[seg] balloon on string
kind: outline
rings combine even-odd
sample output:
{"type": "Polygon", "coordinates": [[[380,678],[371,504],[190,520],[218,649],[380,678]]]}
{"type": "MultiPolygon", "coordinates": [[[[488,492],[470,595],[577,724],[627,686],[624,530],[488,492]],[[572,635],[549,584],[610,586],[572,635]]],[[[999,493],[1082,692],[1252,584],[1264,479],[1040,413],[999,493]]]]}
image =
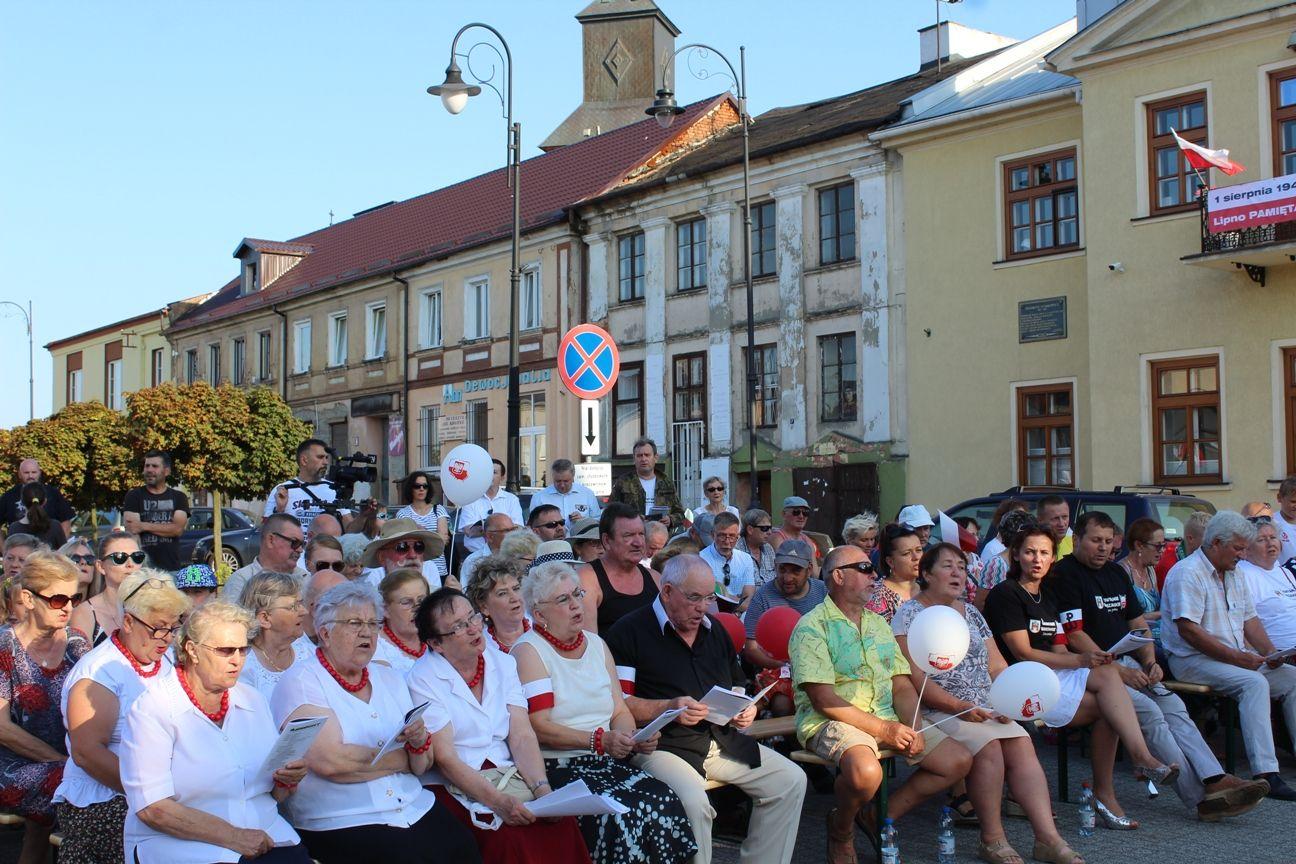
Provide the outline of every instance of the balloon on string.
{"type": "Polygon", "coordinates": [[[786,663],[789,659],[789,641],[801,614],[791,607],[782,606],[770,608],[761,615],[755,630],[756,641],[763,650],[776,660],[786,663]]]}
{"type": "Polygon", "coordinates": [[[989,705],[997,712],[1014,720],[1032,721],[1040,718],[1056,705],[1060,697],[1060,684],[1054,671],[1043,664],[1033,661],[1023,661],[1012,665],[1005,669],[992,684],[989,694],[989,705]]]}
{"type": "Polygon", "coordinates": [[[491,484],[494,470],[490,455],[485,449],[476,444],[466,443],[454,447],[441,462],[440,480],[445,497],[454,504],[462,507],[482,497],[491,484]]]}
{"type": "Polygon", "coordinates": [[[736,652],[741,653],[746,637],[744,624],[738,616],[729,612],[716,613],[713,617],[719,621],[726,631],[734,645],[736,652]]]}
{"type": "Polygon", "coordinates": [[[964,616],[949,606],[939,605],[923,609],[911,622],[907,635],[909,654],[919,669],[929,675],[935,675],[950,671],[961,663],[968,653],[970,641],[970,633],[964,616]]]}

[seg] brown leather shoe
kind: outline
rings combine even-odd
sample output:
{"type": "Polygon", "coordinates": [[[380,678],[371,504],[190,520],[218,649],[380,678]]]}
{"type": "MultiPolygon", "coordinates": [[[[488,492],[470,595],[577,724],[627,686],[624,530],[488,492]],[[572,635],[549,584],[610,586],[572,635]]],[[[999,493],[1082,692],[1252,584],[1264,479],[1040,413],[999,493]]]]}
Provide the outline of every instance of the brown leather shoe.
{"type": "Polygon", "coordinates": [[[1209,785],[1204,799],[1197,807],[1199,819],[1211,822],[1224,818],[1240,815],[1253,809],[1269,792],[1268,784],[1261,780],[1248,781],[1231,775],[1226,776],[1209,785]]]}

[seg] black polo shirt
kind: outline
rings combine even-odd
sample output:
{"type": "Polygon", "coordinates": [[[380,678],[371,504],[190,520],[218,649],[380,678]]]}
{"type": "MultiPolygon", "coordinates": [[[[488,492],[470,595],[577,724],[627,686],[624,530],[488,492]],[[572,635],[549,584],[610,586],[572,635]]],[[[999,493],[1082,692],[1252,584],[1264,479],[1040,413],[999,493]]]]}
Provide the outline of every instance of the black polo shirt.
{"type": "MultiPolygon", "coordinates": [[[[615,659],[623,680],[628,676],[627,669],[633,670],[633,695],[648,699],[671,700],[685,695],[700,701],[715,685],[726,689],[747,684],[737,658],[736,649],[723,626],[707,618],[690,647],[683,641],[666,618],[660,598],[625,615],[603,636],[615,659]]],[[[704,777],[704,764],[713,739],[726,754],[752,767],[762,764],[757,742],[730,725],[720,726],[705,720],[693,726],[671,723],[661,730],[659,748],[684,760],[704,777]]]]}
{"type": "Polygon", "coordinates": [[[1130,579],[1121,567],[1110,561],[1097,569],[1086,566],[1072,555],[1066,555],[1055,564],[1043,585],[1055,598],[1064,628],[1068,633],[1082,629],[1104,652],[1130,632],[1129,621],[1143,615],[1144,611],[1130,579]]]}

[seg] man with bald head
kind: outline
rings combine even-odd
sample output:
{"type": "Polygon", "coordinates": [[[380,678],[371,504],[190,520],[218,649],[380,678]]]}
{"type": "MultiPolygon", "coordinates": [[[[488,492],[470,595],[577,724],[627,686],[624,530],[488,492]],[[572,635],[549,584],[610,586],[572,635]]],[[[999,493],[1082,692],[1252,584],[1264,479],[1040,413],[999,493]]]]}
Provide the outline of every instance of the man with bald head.
{"type": "MultiPolygon", "coordinates": [[[[304,623],[304,633],[297,641],[312,653],[316,645],[317,637],[314,625],[314,614],[319,598],[330,589],[346,581],[342,573],[329,567],[322,567],[312,573],[307,581],[302,599],[308,611],[304,623]]],[[[339,557],[341,553],[321,545],[312,549],[312,558],[317,555],[321,558],[330,557],[324,553],[335,552],[339,557]]]]}
{"type": "Polygon", "coordinates": [[[485,520],[483,534],[486,544],[485,548],[473,552],[463,559],[459,575],[459,582],[466,587],[471,583],[475,571],[481,560],[498,552],[505,535],[518,527],[509,513],[503,512],[496,512],[489,515],[485,520]]]}
{"type": "MultiPolygon", "coordinates": [[[[0,497],[0,524],[10,524],[22,519],[26,511],[21,500],[22,487],[28,483],[42,482],[42,474],[38,461],[34,458],[25,458],[19,464],[17,474],[17,483],[0,497]]],[[[60,522],[64,530],[65,536],[71,536],[71,520],[76,513],[57,488],[47,483],[42,483],[45,491],[45,510],[52,520],[60,522]]]]}
{"type": "MultiPolygon", "coordinates": [[[[309,545],[311,541],[317,537],[325,536],[337,538],[342,536],[343,528],[338,518],[330,513],[324,512],[317,515],[311,520],[305,534],[305,541],[309,545]]],[[[298,561],[298,567],[309,572],[311,568],[307,566],[307,554],[304,549],[298,561]]]]}

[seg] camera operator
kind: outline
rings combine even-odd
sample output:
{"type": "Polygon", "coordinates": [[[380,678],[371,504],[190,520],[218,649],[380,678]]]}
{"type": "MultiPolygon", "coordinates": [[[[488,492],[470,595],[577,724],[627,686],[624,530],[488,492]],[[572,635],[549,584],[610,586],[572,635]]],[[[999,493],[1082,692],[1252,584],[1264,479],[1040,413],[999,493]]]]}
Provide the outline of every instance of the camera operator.
{"type": "Polygon", "coordinates": [[[262,518],[267,518],[276,513],[285,513],[295,517],[301,525],[310,525],[314,518],[325,511],[323,504],[335,502],[337,495],[335,488],[324,479],[329,469],[330,459],[326,443],[319,439],[311,438],[298,444],[296,453],[298,472],[294,481],[277,485],[268,496],[262,518]]]}

